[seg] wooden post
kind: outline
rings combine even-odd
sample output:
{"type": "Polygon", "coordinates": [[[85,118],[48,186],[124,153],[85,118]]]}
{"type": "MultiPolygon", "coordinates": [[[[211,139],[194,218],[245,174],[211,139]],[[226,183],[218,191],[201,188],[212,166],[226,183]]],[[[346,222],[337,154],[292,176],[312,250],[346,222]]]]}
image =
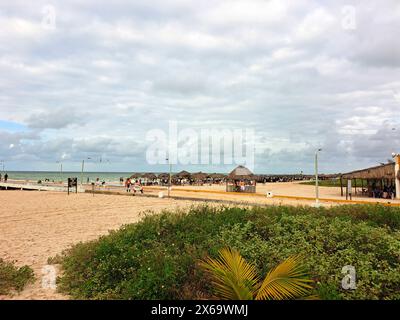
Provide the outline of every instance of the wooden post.
{"type": "Polygon", "coordinates": [[[341,195],[343,198],[343,178],[344,177],[340,176],[340,181],[341,195]]]}
{"type": "Polygon", "coordinates": [[[355,194],[357,197],[357,178],[355,178],[354,181],[355,194]]]}
{"type": "Polygon", "coordinates": [[[396,199],[400,199],[400,156],[398,153],[395,157],[395,187],[396,199]]]}
{"type": "Polygon", "coordinates": [[[361,194],[363,197],[364,185],[364,179],[361,179],[361,194]]]}

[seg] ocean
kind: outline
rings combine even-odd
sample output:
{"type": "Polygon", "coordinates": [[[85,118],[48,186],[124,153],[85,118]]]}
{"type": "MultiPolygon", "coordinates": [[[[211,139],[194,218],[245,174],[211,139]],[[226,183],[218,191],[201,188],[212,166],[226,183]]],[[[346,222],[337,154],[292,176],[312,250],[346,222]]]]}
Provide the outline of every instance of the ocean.
{"type": "MultiPolygon", "coordinates": [[[[60,172],[40,171],[7,171],[8,175],[8,179],[13,180],[28,180],[37,182],[39,180],[45,181],[45,179],[52,181],[66,181],[70,177],[77,177],[79,182],[81,178],[81,172],[62,172],[62,175],[60,172]]],[[[83,181],[87,182],[88,177],[90,182],[94,182],[98,177],[100,181],[111,182],[119,182],[120,177],[126,178],[131,176],[133,172],[83,172],[83,181]]]]}

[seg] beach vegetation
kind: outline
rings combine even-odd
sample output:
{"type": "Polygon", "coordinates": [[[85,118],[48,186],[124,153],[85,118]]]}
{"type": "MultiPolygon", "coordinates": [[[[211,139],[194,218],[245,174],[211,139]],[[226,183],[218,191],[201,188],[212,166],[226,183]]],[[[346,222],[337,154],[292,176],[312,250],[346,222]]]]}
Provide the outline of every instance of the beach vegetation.
{"type": "Polygon", "coordinates": [[[273,269],[269,271],[264,280],[260,281],[255,265],[247,262],[236,249],[224,248],[219,251],[219,257],[214,259],[210,257],[201,262],[201,266],[211,278],[213,289],[216,293],[218,298],[229,300],[278,300],[299,298],[306,297],[312,288],[310,285],[311,280],[307,278],[307,274],[301,263],[301,257],[297,256],[288,258],[282,262],[273,269]]]}
{"type": "Polygon", "coordinates": [[[34,278],[34,273],[32,269],[28,266],[17,267],[14,263],[5,261],[0,257],[0,295],[6,295],[10,294],[14,291],[18,292],[22,291],[26,284],[33,282],[34,278]]]}
{"type": "Polygon", "coordinates": [[[314,208],[306,206],[230,207],[203,206],[177,211],[146,215],[141,222],[127,225],[96,240],[77,244],[62,253],[58,258],[63,271],[62,275],[58,280],[58,288],[62,292],[79,299],[210,299],[215,297],[215,286],[203,263],[208,259],[219,259],[222,248],[231,248],[252,266],[252,274],[261,278],[289,257],[301,256],[308,257],[301,262],[312,281],[310,293],[322,299],[400,299],[400,208],[377,205],[347,205],[328,208],[314,208]],[[356,289],[343,288],[342,282],[345,275],[342,271],[343,266],[354,266],[356,273],[356,289]]]}

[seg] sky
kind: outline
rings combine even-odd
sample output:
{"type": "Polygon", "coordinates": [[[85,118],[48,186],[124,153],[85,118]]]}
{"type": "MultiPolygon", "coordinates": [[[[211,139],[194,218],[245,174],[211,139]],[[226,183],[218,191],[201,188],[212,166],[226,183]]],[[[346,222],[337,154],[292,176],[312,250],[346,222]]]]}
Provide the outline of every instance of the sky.
{"type": "MultiPolygon", "coordinates": [[[[117,1],[34,1],[2,0],[0,6],[0,161],[4,161],[6,170],[57,170],[61,160],[65,170],[80,170],[81,161],[85,158],[87,171],[168,171],[168,164],[149,164],[147,152],[152,143],[147,136],[153,129],[167,132],[171,122],[176,123],[179,130],[191,129],[199,133],[202,129],[254,130],[254,171],[258,173],[313,173],[314,153],[320,147],[319,170],[326,173],[345,172],[387,162],[393,152],[400,152],[400,2],[396,0],[331,0],[275,0],[185,1],[181,0],[117,1]]],[[[190,171],[229,172],[236,163],[185,164],[177,162],[173,171],[184,169],[190,171]]]]}

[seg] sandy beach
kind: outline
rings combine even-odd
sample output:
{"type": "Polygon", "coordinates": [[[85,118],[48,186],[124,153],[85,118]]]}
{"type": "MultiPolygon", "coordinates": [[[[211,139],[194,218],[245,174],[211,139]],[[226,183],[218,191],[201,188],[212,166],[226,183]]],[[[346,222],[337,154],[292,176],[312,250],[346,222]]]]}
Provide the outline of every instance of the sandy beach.
{"type": "Polygon", "coordinates": [[[47,259],[59,253],[73,244],[97,238],[101,235],[107,234],[109,230],[116,229],[124,224],[137,222],[145,211],[159,212],[163,209],[171,209],[188,206],[192,203],[188,201],[177,201],[170,199],[163,199],[140,197],[129,197],[105,195],[75,194],[68,196],[64,193],[56,192],[16,191],[0,191],[0,201],[2,205],[0,209],[0,257],[8,261],[15,261],[17,266],[28,265],[33,268],[37,279],[35,283],[27,286],[21,294],[11,297],[0,296],[0,299],[65,299],[69,298],[49,289],[41,289],[41,270],[47,263],[47,259]]]}

